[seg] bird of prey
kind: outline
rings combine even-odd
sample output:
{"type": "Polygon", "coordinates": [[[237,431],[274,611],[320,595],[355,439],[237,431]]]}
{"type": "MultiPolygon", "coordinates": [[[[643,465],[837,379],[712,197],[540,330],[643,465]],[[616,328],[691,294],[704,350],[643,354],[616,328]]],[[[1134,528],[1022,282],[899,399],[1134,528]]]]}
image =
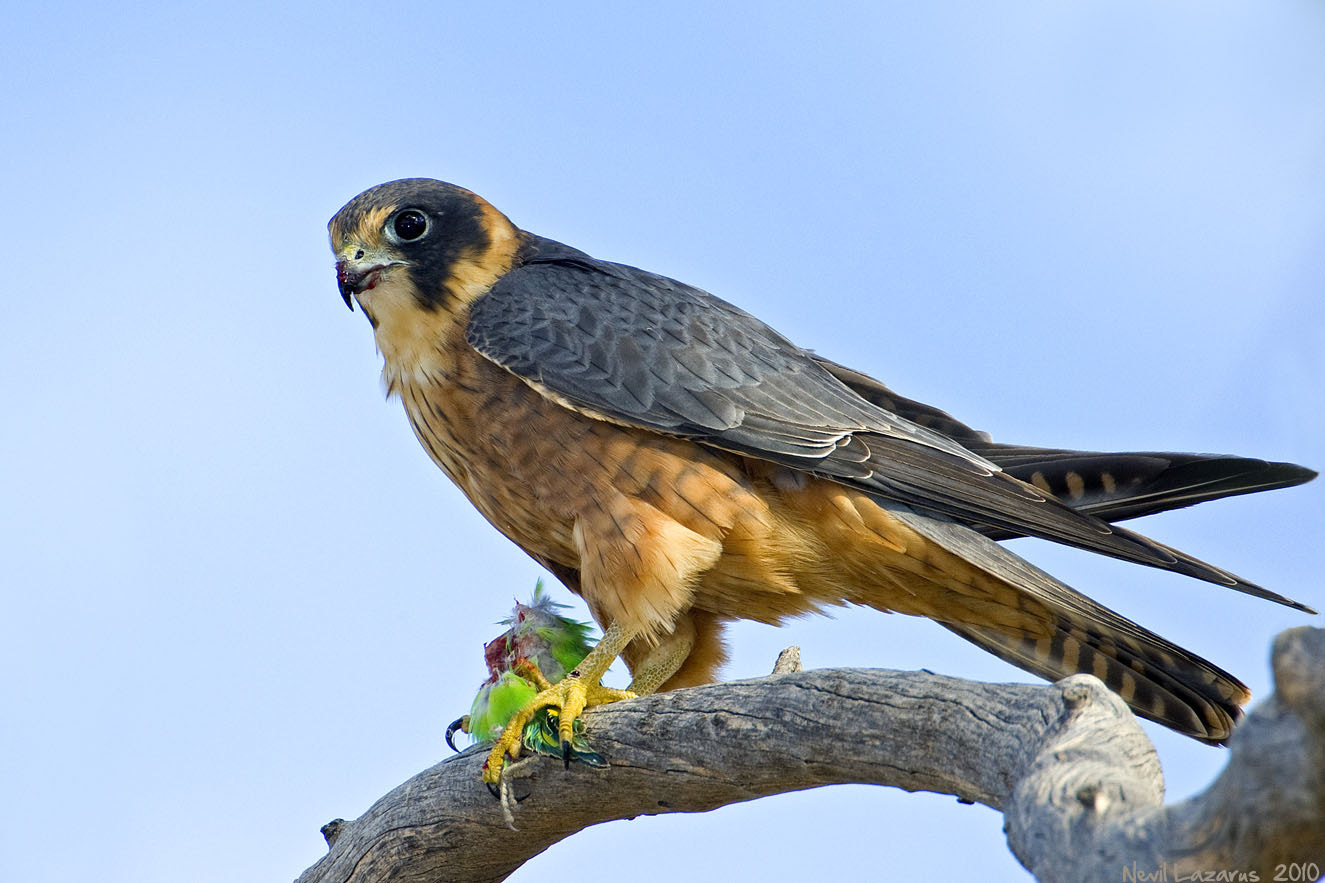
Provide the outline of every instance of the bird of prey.
{"type": "Polygon", "coordinates": [[[896,395],[873,378],[805,351],[752,315],[702,290],[654,273],[602,260],[519,228],[488,202],[461,187],[430,179],[404,179],[372,187],[346,204],[328,223],[340,294],[351,309],[356,301],[372,326],[388,393],[399,398],[425,451],[493,525],[583,598],[605,635],[573,672],[539,693],[508,727],[485,764],[484,779],[494,783],[524,724],[540,707],[559,709],[563,743],[583,708],[639,694],[708,682],[724,659],[723,625],[734,618],[774,623],[831,605],[855,604],[929,618],[1017,666],[1050,680],[1082,672],[1095,674],[1141,715],[1209,744],[1227,741],[1249,692],[1235,677],[1086,597],[1005,549],[996,539],[1028,535],[1186,575],[1310,612],[1309,608],[1113,523],[1122,519],[1224,496],[1300,484],[1316,474],[1293,464],[1208,455],[1082,452],[998,444],[936,409],[896,395]],[[634,676],[628,691],[605,689],[601,677],[619,654],[634,676]]]}

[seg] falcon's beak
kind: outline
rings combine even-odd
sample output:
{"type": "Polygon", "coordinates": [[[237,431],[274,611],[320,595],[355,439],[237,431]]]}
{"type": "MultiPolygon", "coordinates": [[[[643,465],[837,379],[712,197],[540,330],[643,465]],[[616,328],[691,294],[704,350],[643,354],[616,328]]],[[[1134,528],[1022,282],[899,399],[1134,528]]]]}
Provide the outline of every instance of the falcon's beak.
{"type": "Polygon", "coordinates": [[[392,266],[403,265],[404,261],[387,258],[383,255],[358,249],[353,252],[353,256],[342,256],[336,263],[338,288],[348,308],[353,311],[353,299],[362,292],[372,289],[378,283],[381,272],[392,266]]]}

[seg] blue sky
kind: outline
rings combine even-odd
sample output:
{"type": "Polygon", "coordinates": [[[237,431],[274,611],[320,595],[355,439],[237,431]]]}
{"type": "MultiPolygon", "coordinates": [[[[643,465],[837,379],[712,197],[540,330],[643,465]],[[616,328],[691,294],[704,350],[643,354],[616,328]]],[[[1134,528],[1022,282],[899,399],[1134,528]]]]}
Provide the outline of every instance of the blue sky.
{"type": "MultiPolygon", "coordinates": [[[[792,4],[659,4],[641,11],[610,4],[232,4],[216,6],[21,4],[8,11],[0,69],[7,308],[0,330],[0,549],[3,615],[0,619],[0,840],[11,880],[215,881],[291,879],[323,853],[320,824],[361,813],[381,793],[447,755],[441,734],[482,680],[481,646],[540,569],[491,529],[423,455],[396,404],[383,402],[369,328],[338,299],[323,225],[356,192],[390,178],[431,175],[477,190],[526,229],[702,286],[759,315],[792,338],[1009,441],[1090,448],[1224,451],[1325,466],[1325,52],[1325,8],[1301,3],[839,4],[811,16],[792,4]]],[[[885,872],[896,879],[1025,879],[1004,843],[998,814],[948,798],[857,787],[820,790],[720,810],[601,826],[554,847],[512,878],[532,881],[594,861],[614,870],[639,860],[632,880],[797,878],[885,872]]],[[[1265,698],[1271,636],[1312,618],[1197,582],[1031,541],[1015,548],[1085,592],[1238,674],[1265,698]]],[[[1148,518],[1140,530],[1321,608],[1323,484],[1148,518]]],[[[800,643],[807,664],[920,668],[991,681],[1031,679],[925,621],[847,610],[780,628],[737,626],[729,677],[763,675],[783,645],[800,643]]],[[[1153,728],[1173,797],[1192,794],[1222,767],[1223,753],[1153,728]]]]}

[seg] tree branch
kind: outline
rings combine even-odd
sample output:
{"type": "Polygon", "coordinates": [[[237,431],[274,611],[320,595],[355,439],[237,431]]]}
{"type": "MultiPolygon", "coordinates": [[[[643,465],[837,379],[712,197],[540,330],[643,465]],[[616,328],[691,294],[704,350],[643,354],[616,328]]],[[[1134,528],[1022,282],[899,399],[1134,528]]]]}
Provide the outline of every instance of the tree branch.
{"type": "Polygon", "coordinates": [[[1302,628],[1280,634],[1273,649],[1277,694],[1256,708],[1234,735],[1227,768],[1204,794],[1165,808],[1162,775],[1154,749],[1125,705],[1095,678],[1081,674],[1052,685],[983,684],[921,672],[866,670],[794,671],[762,679],[674,691],[602,707],[586,714],[590,742],[611,764],[611,769],[564,768],[555,758],[530,757],[510,768],[518,834],[509,831],[500,805],[478,781],[486,749],[477,747],[443,761],[393,790],[355,821],[328,824],[329,854],[302,874],[297,883],[374,883],[385,880],[498,881],[550,845],[586,827],[610,820],[670,812],[696,812],[779,793],[839,783],[867,783],[944,793],[1002,810],[1012,852],[1040,881],[1178,879],[1199,872],[1251,872],[1271,881],[1276,863],[1325,864],[1325,630],[1302,628]]]}

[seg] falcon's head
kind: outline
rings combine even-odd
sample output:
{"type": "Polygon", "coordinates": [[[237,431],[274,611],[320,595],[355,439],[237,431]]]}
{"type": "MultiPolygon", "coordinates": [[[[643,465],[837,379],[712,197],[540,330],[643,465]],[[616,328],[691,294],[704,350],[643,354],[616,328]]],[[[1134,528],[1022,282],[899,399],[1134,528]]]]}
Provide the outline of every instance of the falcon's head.
{"type": "Polygon", "coordinates": [[[418,312],[452,311],[473,301],[510,267],[518,244],[518,231],[507,218],[476,194],[457,186],[433,179],[413,178],[384,183],[359,194],[338,211],[328,224],[340,293],[351,310],[356,300],[375,328],[418,312]]]}

